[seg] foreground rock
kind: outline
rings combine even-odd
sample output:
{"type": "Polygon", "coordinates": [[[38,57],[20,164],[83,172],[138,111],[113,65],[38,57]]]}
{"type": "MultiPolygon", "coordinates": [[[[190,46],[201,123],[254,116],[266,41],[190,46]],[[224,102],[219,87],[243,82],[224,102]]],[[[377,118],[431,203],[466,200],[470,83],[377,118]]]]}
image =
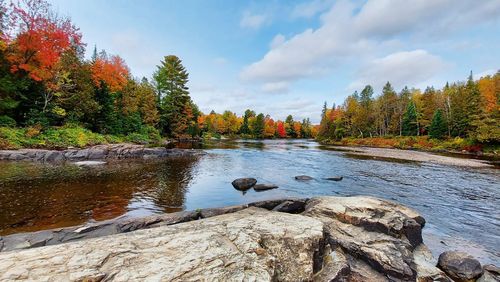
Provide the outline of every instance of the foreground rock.
{"type": "Polygon", "coordinates": [[[465,253],[456,251],[449,251],[443,253],[439,256],[438,263],[438,267],[444,271],[451,278],[456,281],[473,281],[481,276],[483,272],[481,265],[478,261],[469,255],[465,253]]]}
{"type": "MultiPolygon", "coordinates": [[[[185,281],[201,280],[206,281],[341,281],[451,281],[445,273],[436,267],[431,254],[423,243],[421,234],[425,221],[418,213],[406,207],[390,202],[369,197],[321,197],[310,199],[269,200],[245,205],[178,213],[174,216],[165,215],[135,220],[112,222],[103,227],[98,225],[77,227],[70,232],[53,230],[52,234],[63,237],[82,233],[78,241],[31,249],[4,252],[0,253],[0,280],[61,280],[65,281],[152,280],[185,281]],[[97,238],[85,239],[85,233],[97,238]],[[104,236],[110,231],[116,236],[104,236]]],[[[21,236],[11,235],[0,239],[0,245],[21,247],[26,238],[16,241],[21,236]]],[[[46,241],[32,235],[33,242],[39,239],[38,244],[30,247],[47,245],[46,241]]]]}
{"type": "Polygon", "coordinates": [[[27,250],[18,253],[8,252],[0,255],[0,280],[75,281],[99,281],[103,280],[130,281],[158,280],[167,281],[299,281],[312,280],[313,274],[314,258],[322,243],[323,231],[322,223],[318,220],[297,215],[278,213],[272,213],[262,209],[252,207],[238,212],[193,222],[138,231],[128,234],[123,234],[43,248],[27,250]]]}
{"type": "Polygon", "coordinates": [[[256,191],[263,191],[267,190],[274,189],[278,188],[278,186],[273,184],[258,184],[253,187],[253,189],[256,191]]]}
{"type": "Polygon", "coordinates": [[[238,178],[233,181],[232,184],[234,188],[241,191],[245,191],[253,187],[257,182],[258,181],[254,178],[238,178]]]}
{"type": "Polygon", "coordinates": [[[176,149],[167,149],[163,147],[157,147],[149,148],[143,145],[127,144],[110,144],[108,145],[99,145],[88,148],[82,149],[52,150],[34,149],[6,150],[0,150],[0,160],[6,160],[17,161],[22,160],[48,162],[71,161],[86,161],[93,160],[116,159],[143,158],[143,159],[162,158],[172,156],[179,156],[203,154],[203,151],[176,149]]]}

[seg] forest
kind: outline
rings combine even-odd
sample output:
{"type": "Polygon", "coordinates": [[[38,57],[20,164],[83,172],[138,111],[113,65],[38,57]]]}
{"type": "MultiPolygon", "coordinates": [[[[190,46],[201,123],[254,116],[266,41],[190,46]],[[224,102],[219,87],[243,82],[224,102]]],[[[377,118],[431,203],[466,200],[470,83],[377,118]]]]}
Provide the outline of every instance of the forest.
{"type": "Polygon", "coordinates": [[[274,120],[270,116],[248,110],[241,117],[229,111],[219,114],[212,112],[208,114],[203,114],[192,100],[187,85],[190,76],[179,58],[174,55],[165,56],[150,79],[146,78],[138,79],[132,75],[124,60],[117,55],[112,55],[95,47],[90,60],[84,57],[86,45],[82,41],[82,34],[70,19],[56,15],[48,2],[42,0],[27,0],[18,2],[1,1],[0,36],[0,148],[34,147],[84,146],[102,143],[127,141],[140,143],[157,142],[163,138],[180,138],[217,137],[224,135],[254,138],[310,138],[314,133],[314,129],[308,119],[298,122],[291,115],[284,121],[274,120]]]}
{"type": "Polygon", "coordinates": [[[231,137],[254,138],[315,138],[324,143],[352,142],[362,145],[366,142],[390,143],[385,145],[398,147],[391,138],[404,142],[400,147],[414,144],[433,147],[442,140],[453,140],[460,150],[464,146],[498,145],[500,138],[500,73],[474,80],[472,74],[463,82],[447,83],[441,90],[429,86],[423,91],[406,87],[397,93],[388,81],[380,95],[374,97],[374,89],[369,85],[347,97],[342,105],[323,106],[320,125],[313,125],[309,119],[296,120],[290,115],[283,121],[249,109],[240,115],[230,111],[202,113],[191,98],[188,86],[189,74],[177,56],[168,54],[159,63],[151,78],[137,78],[132,75],[124,60],[94,46],[92,56],[85,59],[86,44],[82,40],[82,34],[69,18],[59,16],[52,9],[49,3],[43,0],[27,0],[16,2],[0,1],[0,148],[85,146],[118,142],[157,143],[166,138],[186,139],[231,137]]]}
{"type": "MultiPolygon", "coordinates": [[[[356,92],[346,98],[343,104],[329,108],[325,102],[322,113],[321,121],[317,138],[326,143],[333,143],[351,138],[359,139],[370,137],[363,142],[372,142],[376,145],[390,138],[406,136],[418,136],[424,138],[401,138],[402,142],[420,142],[423,147],[432,147],[436,145],[429,141],[450,140],[481,149],[482,145],[497,145],[500,141],[500,71],[494,75],[482,77],[475,82],[471,73],[465,82],[448,83],[442,88],[427,87],[422,93],[420,89],[404,87],[398,94],[388,81],[385,85],[381,94],[374,98],[373,86],[367,85],[360,93],[356,92]]],[[[405,143],[400,146],[405,148],[405,143]]]]}

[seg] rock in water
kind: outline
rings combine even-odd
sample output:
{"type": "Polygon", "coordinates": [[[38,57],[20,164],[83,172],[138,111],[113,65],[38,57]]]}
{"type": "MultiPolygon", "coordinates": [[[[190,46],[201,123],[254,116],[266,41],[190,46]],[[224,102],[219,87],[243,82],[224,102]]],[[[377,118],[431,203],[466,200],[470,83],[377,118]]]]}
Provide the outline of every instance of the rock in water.
{"type": "Polygon", "coordinates": [[[232,183],[233,187],[238,190],[243,191],[247,190],[253,187],[257,182],[258,181],[254,178],[238,178],[240,179],[235,179],[232,183]]]}
{"type": "Polygon", "coordinates": [[[295,180],[304,181],[312,180],[313,178],[309,176],[305,175],[298,175],[300,176],[295,176],[295,180]]]}
{"type": "Polygon", "coordinates": [[[278,186],[273,184],[258,184],[253,187],[255,191],[264,191],[266,190],[278,188],[278,186]]]}
{"type": "Polygon", "coordinates": [[[329,177],[325,179],[327,180],[335,181],[339,181],[343,180],[343,176],[335,176],[333,177],[329,177]]]}
{"type": "Polygon", "coordinates": [[[469,255],[463,252],[455,251],[448,251],[443,253],[439,256],[438,263],[438,267],[444,271],[449,277],[456,281],[474,281],[482,275],[483,271],[480,262],[475,259],[469,255]]]}

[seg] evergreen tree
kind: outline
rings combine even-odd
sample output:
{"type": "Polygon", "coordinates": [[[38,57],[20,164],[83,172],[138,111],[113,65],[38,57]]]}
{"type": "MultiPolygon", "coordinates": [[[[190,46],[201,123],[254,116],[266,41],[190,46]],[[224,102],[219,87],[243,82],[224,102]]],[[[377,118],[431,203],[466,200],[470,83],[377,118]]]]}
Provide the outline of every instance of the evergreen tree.
{"type": "Polygon", "coordinates": [[[240,133],[243,134],[250,134],[249,119],[250,118],[255,116],[255,112],[250,110],[251,109],[247,109],[244,114],[243,121],[243,122],[240,128],[240,133]]]}
{"type": "Polygon", "coordinates": [[[254,137],[260,139],[264,137],[265,122],[265,118],[263,114],[261,113],[258,115],[257,115],[253,122],[253,131],[252,133],[254,137]]]}
{"type": "Polygon", "coordinates": [[[156,71],[153,76],[158,96],[160,103],[159,107],[160,117],[160,126],[163,133],[177,137],[187,133],[188,126],[193,116],[187,116],[187,113],[191,111],[193,103],[190,98],[187,85],[188,79],[188,74],[179,58],[173,55],[170,55],[165,57],[156,71]]]}
{"type": "Polygon", "coordinates": [[[327,112],[327,103],[325,100],[323,107],[321,115],[321,119],[322,121],[325,117],[327,112]]]}
{"type": "Polygon", "coordinates": [[[410,101],[407,106],[406,112],[405,112],[403,116],[402,127],[402,134],[406,136],[413,136],[418,135],[417,113],[415,103],[412,101],[410,101]]]}
{"type": "Polygon", "coordinates": [[[429,136],[432,138],[438,139],[442,139],[446,136],[447,132],[447,125],[446,121],[443,116],[442,110],[438,109],[434,114],[431,124],[429,128],[429,136]]]}
{"type": "Polygon", "coordinates": [[[287,136],[294,138],[298,136],[297,135],[294,129],[294,121],[292,115],[288,115],[285,121],[286,125],[287,136]]]}

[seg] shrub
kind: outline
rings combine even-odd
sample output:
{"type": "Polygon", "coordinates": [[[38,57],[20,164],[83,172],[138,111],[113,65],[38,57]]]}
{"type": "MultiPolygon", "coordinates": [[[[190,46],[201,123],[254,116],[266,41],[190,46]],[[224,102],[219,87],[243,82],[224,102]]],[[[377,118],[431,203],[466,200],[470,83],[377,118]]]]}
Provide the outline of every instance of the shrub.
{"type": "Polygon", "coordinates": [[[0,127],[15,127],[16,125],[16,121],[10,117],[8,116],[3,115],[1,116],[0,117],[0,127]]]}

